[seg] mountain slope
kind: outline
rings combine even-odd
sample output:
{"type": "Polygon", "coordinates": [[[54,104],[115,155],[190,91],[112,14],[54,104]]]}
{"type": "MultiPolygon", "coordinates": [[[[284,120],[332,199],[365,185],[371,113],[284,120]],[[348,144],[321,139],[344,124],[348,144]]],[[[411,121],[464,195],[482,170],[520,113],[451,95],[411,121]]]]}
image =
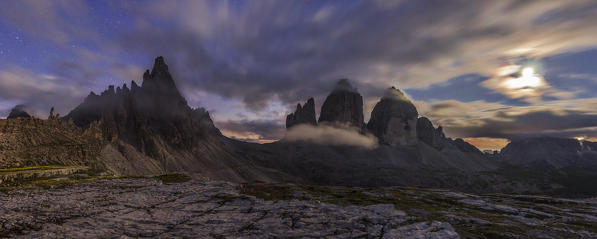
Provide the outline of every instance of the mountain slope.
{"type": "Polygon", "coordinates": [[[109,157],[120,157],[127,160],[136,160],[140,163],[157,164],[151,160],[156,161],[160,169],[167,172],[185,171],[192,173],[199,173],[210,178],[234,181],[261,180],[266,181],[272,180],[267,170],[261,169],[251,164],[240,155],[229,149],[221,140],[222,136],[217,128],[213,124],[208,112],[202,108],[194,109],[188,106],[186,101],[180,94],[163,58],[158,56],[155,61],[152,71],[147,70],[143,76],[143,83],[140,87],[133,81],[130,89],[125,85],[121,88],[111,86],[100,95],[92,93],[78,106],[62,119],[71,120],[79,127],[86,128],[93,122],[99,121],[101,129],[105,138],[110,141],[113,148],[105,155],[109,157]]]}
{"type": "Polygon", "coordinates": [[[91,127],[84,131],[72,125],[63,124],[56,119],[45,120],[30,118],[19,118],[17,119],[0,119],[0,168],[15,168],[28,166],[49,165],[78,165],[97,166],[102,148],[102,141],[101,136],[95,128],[91,127]]]}
{"type": "Polygon", "coordinates": [[[572,166],[585,166],[590,165],[597,166],[597,150],[596,143],[585,141],[581,141],[574,139],[547,137],[534,137],[532,138],[526,138],[514,139],[505,147],[501,151],[499,155],[499,159],[510,164],[524,167],[547,168],[562,168],[572,166]]]}

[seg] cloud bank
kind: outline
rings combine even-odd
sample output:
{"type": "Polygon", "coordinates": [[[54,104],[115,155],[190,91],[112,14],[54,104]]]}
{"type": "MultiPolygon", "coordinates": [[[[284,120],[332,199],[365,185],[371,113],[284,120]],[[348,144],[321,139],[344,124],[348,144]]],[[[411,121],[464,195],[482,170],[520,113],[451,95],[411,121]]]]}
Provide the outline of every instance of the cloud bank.
{"type": "Polygon", "coordinates": [[[304,124],[303,124],[292,127],[287,131],[285,137],[281,140],[286,141],[299,141],[325,145],[339,145],[360,147],[368,149],[372,149],[378,147],[378,141],[376,137],[371,134],[361,134],[358,129],[334,125],[319,124],[319,126],[315,126],[304,124]]]}

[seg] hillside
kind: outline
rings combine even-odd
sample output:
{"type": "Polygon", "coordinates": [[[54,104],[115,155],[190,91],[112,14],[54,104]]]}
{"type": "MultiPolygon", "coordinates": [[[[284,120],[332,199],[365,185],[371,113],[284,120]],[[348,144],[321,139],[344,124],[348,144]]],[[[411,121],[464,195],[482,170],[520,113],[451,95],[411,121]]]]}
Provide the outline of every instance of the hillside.
{"type": "Polygon", "coordinates": [[[105,139],[110,142],[110,148],[105,151],[104,157],[114,164],[135,161],[134,168],[127,167],[126,174],[153,174],[167,172],[187,172],[191,174],[198,174],[209,178],[239,182],[255,180],[270,181],[283,179],[287,177],[273,170],[260,168],[253,165],[242,156],[233,151],[221,141],[222,136],[213,123],[208,112],[202,108],[192,109],[180,93],[163,58],[158,56],[151,71],[147,70],[143,75],[143,83],[139,87],[133,80],[129,89],[126,84],[121,87],[110,86],[99,95],[91,92],[85,100],[62,119],[64,121],[71,121],[79,127],[86,129],[95,122],[100,122],[99,127],[105,139]]]}
{"type": "Polygon", "coordinates": [[[4,168],[11,168],[42,165],[97,165],[103,146],[101,135],[92,127],[84,131],[77,127],[63,123],[56,119],[43,120],[32,118],[13,118],[9,119],[0,119],[0,165],[4,168]]]}

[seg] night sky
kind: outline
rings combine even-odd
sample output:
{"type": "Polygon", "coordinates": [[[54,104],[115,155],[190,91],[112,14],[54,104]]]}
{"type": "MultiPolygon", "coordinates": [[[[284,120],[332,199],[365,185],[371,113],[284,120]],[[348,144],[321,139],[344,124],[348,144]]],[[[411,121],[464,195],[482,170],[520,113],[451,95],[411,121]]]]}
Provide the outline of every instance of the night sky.
{"type": "Polygon", "coordinates": [[[19,1],[2,1],[0,9],[0,116],[5,117],[13,106],[24,103],[36,117],[45,117],[53,105],[62,116],[81,102],[90,91],[101,92],[110,84],[121,85],[132,81],[141,82],[143,71],[151,66],[155,57],[164,56],[179,88],[193,107],[206,107],[217,125],[228,136],[253,142],[270,142],[284,136],[284,118],[298,104],[314,96],[318,109],[338,78],[349,78],[364,97],[366,118],[387,87],[394,86],[404,90],[417,106],[421,115],[444,127],[448,136],[465,138],[482,149],[500,149],[510,138],[540,135],[567,137],[597,138],[597,1],[456,1],[387,1],[281,1],[19,1]]]}

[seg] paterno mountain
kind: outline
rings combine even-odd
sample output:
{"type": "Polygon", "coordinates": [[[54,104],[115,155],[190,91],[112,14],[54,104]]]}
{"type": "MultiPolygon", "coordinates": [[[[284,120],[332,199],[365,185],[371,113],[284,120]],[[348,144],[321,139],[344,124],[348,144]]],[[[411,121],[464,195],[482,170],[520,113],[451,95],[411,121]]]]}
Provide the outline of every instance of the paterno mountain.
{"type": "Polygon", "coordinates": [[[117,87],[111,86],[100,94],[90,93],[83,102],[62,118],[52,114],[47,121],[31,117],[22,106],[15,107],[8,118],[0,121],[0,164],[15,166],[48,165],[52,164],[85,165],[116,175],[154,175],[172,172],[184,172],[197,176],[237,182],[256,181],[330,185],[365,186],[418,186],[455,189],[473,192],[487,192],[586,195],[596,192],[597,183],[587,184],[596,180],[597,150],[595,143],[555,138],[516,138],[497,155],[487,155],[461,139],[451,139],[444,134],[442,127],[433,125],[430,119],[420,116],[418,110],[401,90],[390,86],[374,107],[369,122],[364,122],[363,97],[347,79],[340,80],[323,103],[317,119],[314,98],[308,99],[286,118],[287,136],[275,143],[259,144],[238,141],[223,136],[215,126],[208,112],[202,108],[191,108],[180,93],[163,57],[157,57],[152,69],[142,75],[142,84],[138,85],[135,81],[117,87]],[[349,135],[355,139],[373,141],[374,148],[342,143],[349,135]],[[325,135],[318,140],[310,140],[308,135],[296,138],[297,131],[325,135]]]}

